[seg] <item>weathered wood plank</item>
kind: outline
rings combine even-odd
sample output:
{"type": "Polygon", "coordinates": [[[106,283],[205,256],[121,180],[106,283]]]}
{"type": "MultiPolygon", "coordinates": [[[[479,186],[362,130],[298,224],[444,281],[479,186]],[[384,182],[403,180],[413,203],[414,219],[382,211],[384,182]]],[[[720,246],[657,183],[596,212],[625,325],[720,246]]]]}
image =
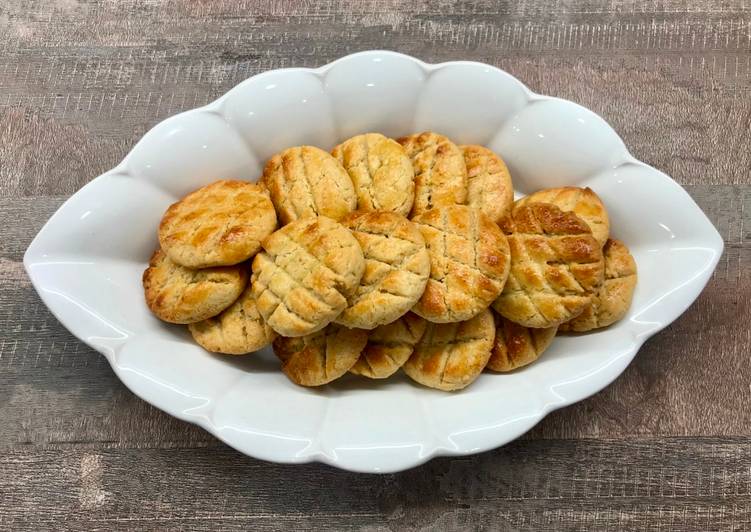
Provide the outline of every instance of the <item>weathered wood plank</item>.
{"type": "Polygon", "coordinates": [[[751,525],[751,448],[745,440],[712,438],[690,439],[650,439],[635,441],[564,441],[517,442],[502,449],[463,459],[438,459],[414,470],[392,475],[372,476],[349,473],[318,465],[283,466],[255,461],[230,450],[150,449],[17,449],[0,455],[0,466],[7,480],[0,487],[0,522],[17,531],[50,526],[87,530],[138,529],[274,529],[278,527],[394,530],[427,528],[431,530],[642,530],[659,525],[680,531],[741,530],[751,525]],[[295,478],[295,482],[279,483],[283,478],[295,478]]]}

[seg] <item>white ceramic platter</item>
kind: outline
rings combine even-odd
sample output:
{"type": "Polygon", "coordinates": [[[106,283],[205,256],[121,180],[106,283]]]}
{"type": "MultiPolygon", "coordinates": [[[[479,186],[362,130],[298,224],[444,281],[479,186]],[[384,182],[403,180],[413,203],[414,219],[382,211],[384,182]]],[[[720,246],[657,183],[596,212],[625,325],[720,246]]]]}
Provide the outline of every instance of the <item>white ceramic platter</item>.
{"type": "Polygon", "coordinates": [[[689,195],[665,174],[633,158],[612,128],[593,112],[571,102],[534,94],[515,78],[495,67],[473,62],[452,62],[432,65],[394,52],[370,51],[348,56],[317,69],[286,69],[267,72],[248,79],[211,104],[168,118],[146,134],[120,165],[85,185],[56,212],[28,248],[23,262],[38,293],[60,322],[81,340],[104,355],[120,379],[137,395],[172,415],[197,424],[246,455],[277,462],[322,462],[353,471],[390,472],[415,466],[435,456],[471,454],[501,446],[530,429],[550,411],[586,398],[606,386],[624,370],[644,341],[676,319],[700,294],[722,254],[723,240],[689,195]],[[275,152],[292,145],[311,144],[327,149],[351,135],[374,130],[394,136],[434,129],[461,143],[478,143],[492,148],[508,162],[518,194],[558,185],[590,186],[601,196],[610,211],[613,235],[629,245],[639,267],[639,281],[629,316],[612,327],[591,334],[558,338],[538,362],[513,374],[483,374],[471,387],[454,394],[423,388],[400,376],[379,383],[349,376],[320,389],[303,389],[287,381],[270,349],[242,358],[207,354],[191,340],[185,328],[162,323],[150,314],[143,300],[140,275],[157,244],[156,229],[165,207],[191,190],[220,178],[258,179],[264,161],[275,152]]]}

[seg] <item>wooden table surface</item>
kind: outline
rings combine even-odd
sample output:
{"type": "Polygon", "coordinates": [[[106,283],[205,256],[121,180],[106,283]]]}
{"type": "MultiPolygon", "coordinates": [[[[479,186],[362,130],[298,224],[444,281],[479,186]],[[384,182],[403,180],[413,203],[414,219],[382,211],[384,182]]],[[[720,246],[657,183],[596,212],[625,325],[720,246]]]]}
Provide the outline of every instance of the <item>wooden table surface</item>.
{"type": "Polygon", "coordinates": [[[562,1],[478,2],[371,0],[351,4],[334,0],[235,1],[231,0],[4,0],[0,8],[0,452],[0,529],[332,529],[671,530],[690,531],[751,529],[751,74],[751,5],[743,1],[562,1]],[[117,163],[144,132],[168,115],[206,103],[253,74],[276,67],[320,65],[347,53],[372,48],[395,49],[432,62],[455,59],[481,60],[509,71],[536,91],[574,100],[596,111],[615,127],[635,156],[668,173],[688,190],[724,236],[726,251],[704,293],[679,320],[646,343],[622,377],[596,396],[552,414],[522,439],[503,448],[472,457],[438,459],[408,472],[379,476],[351,474],[320,465],[273,465],[242,456],[197,427],[173,419],[135,397],[116,379],[103,357],[73,338],[43,306],[23,270],[21,258],[32,237],[62,202],[88,181],[117,163]]]}

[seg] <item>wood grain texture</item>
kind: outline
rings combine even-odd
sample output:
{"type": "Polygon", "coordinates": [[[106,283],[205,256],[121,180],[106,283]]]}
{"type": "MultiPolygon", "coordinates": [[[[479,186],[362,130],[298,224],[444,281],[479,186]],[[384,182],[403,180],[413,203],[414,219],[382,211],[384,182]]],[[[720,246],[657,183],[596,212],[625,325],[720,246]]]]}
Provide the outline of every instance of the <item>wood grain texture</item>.
{"type": "Polygon", "coordinates": [[[751,371],[748,361],[751,344],[751,6],[746,1],[583,1],[457,2],[294,0],[7,0],[0,5],[0,247],[0,505],[0,529],[161,530],[263,529],[476,530],[741,530],[751,528],[751,371]],[[271,68],[320,65],[353,50],[392,48],[432,62],[471,58],[500,66],[539,92],[569,98],[595,110],[613,125],[635,156],[667,172],[685,187],[720,230],[727,249],[706,290],[685,315],[646,343],[622,377],[594,397],[553,414],[513,445],[473,457],[435,460],[411,472],[374,477],[351,474],[316,465],[286,466],[263,463],[237,454],[197,427],[175,420],[136,398],[116,379],[104,359],[70,335],[41,304],[20,264],[28,243],[65,198],[99,174],[115,165],[146,130],[169,115],[206,103],[249,76],[271,68]]]}

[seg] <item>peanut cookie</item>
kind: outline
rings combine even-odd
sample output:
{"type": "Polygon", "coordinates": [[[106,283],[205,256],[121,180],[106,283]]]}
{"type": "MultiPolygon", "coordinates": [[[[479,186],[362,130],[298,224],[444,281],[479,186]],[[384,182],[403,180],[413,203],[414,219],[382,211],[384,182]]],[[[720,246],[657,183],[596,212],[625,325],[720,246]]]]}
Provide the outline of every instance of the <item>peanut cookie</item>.
{"type": "Polygon", "coordinates": [[[161,221],[159,228],[159,239],[161,247],[174,263],[190,268],[202,268],[237,264],[250,258],[260,250],[262,240],[273,232],[277,223],[276,214],[265,187],[244,181],[221,180],[196,190],[168,208],[161,221]]]}
{"type": "Polygon", "coordinates": [[[245,287],[248,279],[247,265],[239,265],[208,268],[199,270],[189,269],[174,263],[161,250],[157,250],[151,257],[148,268],[144,271],[142,279],[147,305],[157,317],[167,322],[183,324],[197,322],[215,316],[231,305],[239,296],[245,287]]]}
{"type": "Polygon", "coordinates": [[[511,215],[502,220],[501,227],[507,235],[511,251],[511,270],[503,291],[493,305],[494,309],[509,320],[527,327],[542,328],[552,327],[576,317],[591,303],[593,296],[602,284],[604,273],[604,261],[601,247],[594,238],[588,225],[572,212],[566,212],[551,204],[532,202],[514,208],[511,215]]]}
{"type": "Polygon", "coordinates": [[[495,313],[494,314],[496,329],[495,339],[490,359],[486,367],[491,370],[499,372],[507,372],[527,365],[537,360],[544,351],[548,348],[556,334],[558,327],[542,328],[528,328],[510,321],[495,313]]]}
{"type": "Polygon", "coordinates": [[[273,343],[274,352],[282,362],[282,370],[291,381],[301,386],[318,386],[331,382],[348,372],[357,361],[367,341],[368,332],[357,329],[350,329],[335,324],[331,324],[323,329],[309,335],[294,338],[278,337],[273,343]]]}
{"type": "Polygon", "coordinates": [[[521,205],[532,202],[552,203],[564,211],[571,211],[588,224],[594,237],[602,247],[608,239],[610,226],[608,213],[603,203],[597,194],[589,188],[565,187],[540,190],[519,200],[516,205],[521,205]]]}
{"type": "Polygon", "coordinates": [[[195,323],[189,324],[188,328],[196,342],[207,350],[213,352],[236,355],[245,354],[259,350],[268,345],[276,338],[276,333],[266,324],[258,311],[249,285],[238,299],[229,307],[217,316],[195,323]]]}
{"type": "Polygon", "coordinates": [[[423,132],[398,139],[399,143],[403,146],[413,165],[415,177],[415,196],[411,217],[431,209],[465,203],[467,198],[467,170],[461,150],[446,137],[432,132],[423,132]]]}
{"type": "Polygon", "coordinates": [[[430,271],[430,260],[423,236],[417,226],[401,215],[391,212],[363,212],[359,211],[342,220],[342,224],[350,229],[362,248],[365,261],[365,270],[359,285],[348,301],[348,306],[335,321],[351,328],[372,329],[380,325],[393,322],[408,311],[419,300],[425,288],[430,271]]]}
{"type": "Polygon", "coordinates": [[[417,344],[412,355],[402,368],[406,374],[415,381],[429,387],[449,391],[464,388],[478,377],[486,365],[491,355],[491,349],[494,343],[495,327],[491,310],[485,310],[469,320],[457,323],[436,324],[429,323],[422,338],[417,344]]]}
{"type": "Polygon", "coordinates": [[[280,335],[293,337],[302,336],[320,330],[337,317],[347,307],[347,298],[351,296],[359,284],[365,268],[365,264],[361,247],[351,232],[340,224],[326,217],[320,216],[300,219],[285,226],[274,233],[263,242],[264,251],[255,256],[253,263],[252,288],[259,312],[270,326],[280,335]]]}
{"type": "Polygon", "coordinates": [[[412,354],[415,346],[422,336],[426,328],[427,321],[412,313],[408,313],[394,322],[380,326],[369,332],[367,344],[355,365],[350,369],[351,373],[375,379],[383,379],[395,373],[409,358],[412,354]]]}
{"type": "Polygon", "coordinates": [[[272,201],[283,225],[298,219],[320,215],[337,220],[356,209],[357,197],[351,180],[347,172],[338,161],[327,152],[312,146],[301,146],[289,148],[273,156],[265,166],[262,179],[270,191],[272,201]]]}
{"type": "Polygon", "coordinates": [[[424,212],[413,219],[422,232],[428,247],[431,264],[430,278],[422,296],[412,310],[429,321],[439,323],[464,321],[476,315],[488,307],[500,295],[509,272],[510,258],[509,243],[499,227],[483,214],[466,206],[457,205],[424,212]]]}
{"type": "Polygon", "coordinates": [[[377,133],[367,133],[350,138],[332,150],[332,154],[347,171],[352,180],[357,197],[357,209],[368,211],[390,211],[407,216],[412,208],[414,197],[414,172],[411,161],[402,146],[394,140],[377,133]]]}
{"type": "Polygon", "coordinates": [[[482,146],[472,145],[459,146],[462,151],[467,168],[468,180],[468,195],[467,204],[471,207],[478,209],[496,223],[509,213],[513,205],[514,197],[513,187],[510,174],[503,160],[491,150],[482,146]]]}
{"type": "Polygon", "coordinates": [[[605,264],[605,280],[593,298],[592,303],[577,317],[561,325],[559,330],[581,332],[608,326],[623,318],[630,307],[637,280],[637,273],[636,264],[627,247],[620,241],[613,239],[608,239],[603,249],[605,264]]]}

